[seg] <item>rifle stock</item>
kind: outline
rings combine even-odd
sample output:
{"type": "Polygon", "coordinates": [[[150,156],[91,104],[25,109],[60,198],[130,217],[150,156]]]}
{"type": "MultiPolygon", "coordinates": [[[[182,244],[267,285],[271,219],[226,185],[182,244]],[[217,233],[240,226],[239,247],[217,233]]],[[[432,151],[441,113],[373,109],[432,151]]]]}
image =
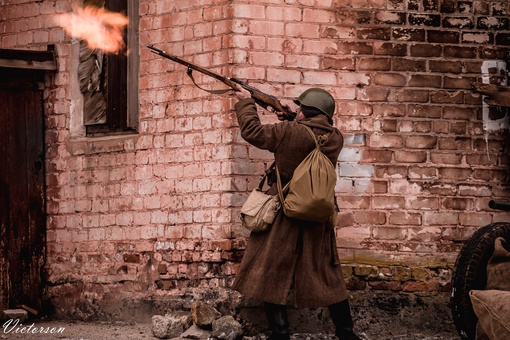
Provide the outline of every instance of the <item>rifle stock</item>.
{"type": "Polygon", "coordinates": [[[224,93],[230,90],[207,90],[202,88],[195,83],[192,74],[192,69],[216,79],[222,82],[237,92],[237,84],[250,92],[255,102],[266,110],[270,107],[275,111],[282,112],[285,120],[292,120],[295,118],[296,114],[286,107],[282,106],[277,97],[263,92],[256,88],[246,84],[239,80],[234,78],[230,78],[216,73],[168,53],[151,45],[146,46],[154,53],[185,66],[188,68],[187,73],[192,79],[194,84],[201,89],[211,93],[215,93],[217,94],[224,93]]]}

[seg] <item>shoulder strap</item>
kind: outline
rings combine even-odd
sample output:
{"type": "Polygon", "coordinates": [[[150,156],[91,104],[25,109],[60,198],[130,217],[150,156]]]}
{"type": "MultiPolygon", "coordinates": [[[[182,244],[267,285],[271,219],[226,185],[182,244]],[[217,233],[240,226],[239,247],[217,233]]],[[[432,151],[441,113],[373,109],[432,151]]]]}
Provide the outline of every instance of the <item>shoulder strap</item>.
{"type": "Polygon", "coordinates": [[[209,93],[214,94],[224,94],[228,92],[233,90],[232,88],[215,90],[209,90],[202,87],[197,84],[192,74],[192,70],[193,71],[191,67],[188,67],[187,72],[187,74],[191,79],[194,85],[200,89],[209,93]]]}
{"type": "Polygon", "coordinates": [[[284,200],[284,195],[287,191],[289,187],[290,183],[290,180],[282,189],[282,185],[280,176],[279,171],[277,165],[276,167],[277,183],[278,195],[281,203],[282,202],[283,204],[284,200]]]}
{"type": "Polygon", "coordinates": [[[271,174],[275,167],[275,161],[273,161],[273,162],[264,172],[264,174],[260,182],[258,187],[260,191],[262,191],[264,184],[267,178],[267,182],[268,186],[272,186],[273,182],[272,183],[272,178],[270,178],[271,174]]]}

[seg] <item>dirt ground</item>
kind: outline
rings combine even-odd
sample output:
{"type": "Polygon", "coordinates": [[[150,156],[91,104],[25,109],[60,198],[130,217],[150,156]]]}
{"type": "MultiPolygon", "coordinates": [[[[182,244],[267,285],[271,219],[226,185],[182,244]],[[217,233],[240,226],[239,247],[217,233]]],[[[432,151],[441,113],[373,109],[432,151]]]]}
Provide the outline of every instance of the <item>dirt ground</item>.
{"type": "MultiPolygon", "coordinates": [[[[95,322],[91,323],[60,321],[52,320],[54,321],[27,321],[15,327],[11,324],[7,326],[3,324],[2,332],[0,332],[0,339],[17,340],[52,340],[56,339],[63,340],[157,340],[152,334],[150,323],[101,322],[95,322]],[[40,333],[20,333],[24,326],[31,331],[37,330],[40,333]],[[63,331],[55,334],[59,329],[63,331]],[[53,334],[49,333],[53,330],[53,334]]],[[[358,334],[366,340],[459,340],[460,338],[455,332],[439,334],[429,333],[424,331],[419,334],[404,334],[395,335],[390,338],[381,336],[377,334],[364,333],[358,334]]],[[[329,340],[337,339],[332,335],[324,334],[294,334],[291,339],[298,340],[310,340],[314,339],[329,340]]],[[[244,340],[262,340],[267,339],[265,335],[251,337],[245,337],[244,340]]]]}

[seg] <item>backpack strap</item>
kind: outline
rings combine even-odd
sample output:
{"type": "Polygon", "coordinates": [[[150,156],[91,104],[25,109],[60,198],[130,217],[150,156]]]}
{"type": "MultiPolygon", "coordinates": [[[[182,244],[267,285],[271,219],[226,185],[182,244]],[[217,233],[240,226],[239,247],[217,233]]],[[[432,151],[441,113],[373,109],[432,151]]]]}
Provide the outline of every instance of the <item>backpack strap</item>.
{"type": "Polygon", "coordinates": [[[260,182],[258,187],[261,192],[262,190],[265,182],[267,179],[267,184],[270,188],[272,186],[273,182],[273,172],[275,168],[275,161],[273,161],[273,162],[269,167],[269,168],[264,171],[264,174],[260,182]]]}
{"type": "Polygon", "coordinates": [[[318,137],[316,137],[312,130],[307,126],[303,124],[302,123],[303,128],[304,126],[308,132],[315,142],[316,148],[319,148],[319,150],[322,150],[322,148],[326,143],[331,133],[327,133],[318,137]]]}
{"type": "Polygon", "coordinates": [[[279,171],[277,165],[276,167],[277,186],[278,191],[278,195],[281,203],[283,204],[284,200],[284,195],[288,190],[290,184],[290,180],[282,189],[282,185],[280,176],[279,171]]]}

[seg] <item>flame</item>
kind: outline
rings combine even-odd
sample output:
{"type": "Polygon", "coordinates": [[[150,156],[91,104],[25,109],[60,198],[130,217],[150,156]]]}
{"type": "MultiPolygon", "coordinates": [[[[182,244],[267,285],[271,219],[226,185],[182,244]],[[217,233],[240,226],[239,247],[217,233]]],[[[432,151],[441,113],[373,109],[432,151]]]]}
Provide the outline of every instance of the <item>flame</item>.
{"type": "Polygon", "coordinates": [[[121,13],[111,12],[103,8],[99,8],[91,6],[84,7],[86,8],[77,7],[73,9],[73,13],[68,13],[60,15],[60,23],[63,29],[72,37],[82,39],[86,41],[90,49],[99,49],[106,53],[119,53],[125,46],[123,35],[124,29],[128,23],[128,18],[121,13]]]}

